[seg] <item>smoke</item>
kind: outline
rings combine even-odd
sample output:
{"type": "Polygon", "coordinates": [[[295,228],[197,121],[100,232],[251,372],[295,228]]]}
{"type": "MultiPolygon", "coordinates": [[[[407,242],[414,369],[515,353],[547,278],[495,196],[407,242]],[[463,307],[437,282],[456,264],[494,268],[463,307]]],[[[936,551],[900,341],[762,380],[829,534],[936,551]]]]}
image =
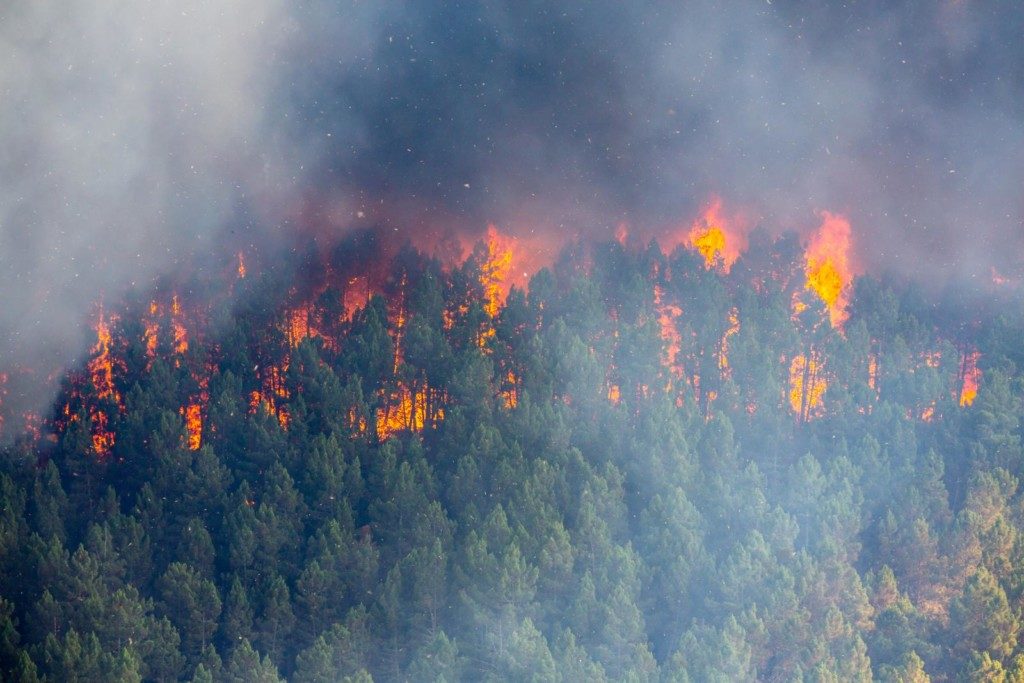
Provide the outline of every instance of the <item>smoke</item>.
{"type": "Polygon", "coordinates": [[[416,198],[415,211],[402,213],[401,225],[436,214],[479,227],[489,220],[513,226],[608,235],[620,220],[652,232],[688,221],[712,192],[743,208],[773,230],[810,230],[820,209],[850,214],[864,266],[925,276],[972,275],[1021,269],[1021,186],[1024,134],[1017,122],[1024,102],[1020,79],[1024,53],[1017,46],[1023,16],[1011,3],[901,2],[867,6],[803,2],[596,3],[583,5],[540,3],[412,3],[385,16],[367,68],[330,74],[332,86],[321,91],[319,124],[330,125],[332,111],[361,112],[363,139],[355,150],[343,136],[326,149],[323,180],[401,204],[416,198]]]}
{"type": "Polygon", "coordinates": [[[407,233],[426,228],[481,229],[491,220],[514,232],[541,231],[608,237],[622,220],[651,233],[689,221],[712,191],[774,231],[811,229],[821,209],[849,214],[861,262],[877,270],[895,268],[923,277],[1020,272],[1024,236],[1020,187],[1024,166],[1022,13],[1010,2],[980,3],[952,0],[934,3],[710,2],[395,2],[247,0],[59,3],[16,0],[0,10],[0,286],[0,366],[52,367],[79,357],[86,347],[82,327],[97,299],[144,286],[216,247],[226,236],[263,244],[283,239],[304,221],[328,222],[331,229],[371,223],[407,233]]]}
{"type": "Polygon", "coordinates": [[[234,239],[266,239],[276,233],[302,185],[307,151],[286,136],[290,105],[280,95],[301,56],[301,25],[280,0],[230,0],[226,2],[101,0],[87,3],[14,1],[0,10],[0,290],[5,294],[0,316],[0,368],[13,371],[5,400],[16,409],[42,409],[55,373],[87,350],[87,323],[101,300],[116,305],[127,288],[145,289],[187,264],[191,268],[224,241],[226,233],[243,233],[234,239]]]}

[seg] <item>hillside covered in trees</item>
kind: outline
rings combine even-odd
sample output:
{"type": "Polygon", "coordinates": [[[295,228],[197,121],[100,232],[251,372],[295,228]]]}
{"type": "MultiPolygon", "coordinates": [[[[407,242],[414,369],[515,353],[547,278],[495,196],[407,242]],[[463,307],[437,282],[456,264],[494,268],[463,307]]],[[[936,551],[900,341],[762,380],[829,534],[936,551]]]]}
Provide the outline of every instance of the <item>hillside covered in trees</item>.
{"type": "Polygon", "coordinates": [[[292,253],[272,266],[240,254],[219,285],[181,284],[100,311],[90,359],[67,377],[43,427],[6,445],[0,477],[0,673],[10,681],[477,681],[864,681],[1023,680],[1024,534],[1021,427],[1024,317],[1019,303],[983,308],[867,276],[808,289],[808,280],[838,275],[815,267],[796,237],[752,233],[746,253],[612,242],[572,245],[521,286],[508,288],[514,265],[494,232],[464,259],[441,260],[409,246],[387,252],[368,234],[292,253]]]}

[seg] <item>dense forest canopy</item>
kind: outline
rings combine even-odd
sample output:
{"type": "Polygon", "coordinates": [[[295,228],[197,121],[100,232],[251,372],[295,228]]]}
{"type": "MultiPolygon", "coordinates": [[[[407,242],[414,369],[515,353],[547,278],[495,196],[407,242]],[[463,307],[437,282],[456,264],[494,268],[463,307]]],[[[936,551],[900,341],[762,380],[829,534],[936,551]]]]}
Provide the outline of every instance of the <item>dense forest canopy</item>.
{"type": "Polygon", "coordinates": [[[571,244],[550,265],[520,279],[509,241],[494,230],[462,259],[441,258],[411,246],[386,251],[372,234],[358,234],[264,261],[239,253],[217,285],[190,283],[103,307],[96,315],[96,340],[89,360],[67,377],[44,427],[6,446],[0,482],[0,670],[4,680],[370,681],[379,680],[695,681],[1024,680],[1024,651],[1018,643],[1024,600],[1021,415],[1024,315],[1016,295],[985,309],[868,276],[854,278],[841,217],[825,216],[821,233],[807,244],[754,231],[741,252],[707,224],[674,248],[620,240],[571,244]]]}

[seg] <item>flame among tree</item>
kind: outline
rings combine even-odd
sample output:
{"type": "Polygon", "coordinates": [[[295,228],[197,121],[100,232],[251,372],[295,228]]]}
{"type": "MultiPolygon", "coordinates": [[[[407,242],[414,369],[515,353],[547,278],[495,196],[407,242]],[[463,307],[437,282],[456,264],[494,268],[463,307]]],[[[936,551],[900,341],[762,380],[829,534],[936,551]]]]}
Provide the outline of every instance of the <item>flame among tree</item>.
{"type": "Polygon", "coordinates": [[[963,407],[972,405],[977,396],[981,379],[981,372],[977,364],[981,354],[975,350],[964,354],[962,358],[960,370],[960,386],[959,405],[963,407]]]}
{"type": "Polygon", "coordinates": [[[841,327],[849,315],[847,311],[853,275],[850,260],[851,234],[849,221],[842,215],[822,211],[823,223],[811,237],[805,255],[806,288],[815,292],[828,308],[833,327],[841,327]]]}
{"type": "Polygon", "coordinates": [[[737,220],[728,221],[723,214],[721,198],[715,197],[705,209],[700,217],[694,221],[686,238],[687,245],[696,250],[704,259],[706,269],[719,268],[727,274],[746,245],[736,225],[737,220]]]}
{"type": "Polygon", "coordinates": [[[809,358],[805,354],[798,355],[792,359],[789,370],[790,378],[790,387],[789,400],[791,408],[801,422],[805,422],[811,418],[821,416],[823,409],[822,399],[827,388],[827,382],[822,373],[822,362],[812,353],[809,358]]]}

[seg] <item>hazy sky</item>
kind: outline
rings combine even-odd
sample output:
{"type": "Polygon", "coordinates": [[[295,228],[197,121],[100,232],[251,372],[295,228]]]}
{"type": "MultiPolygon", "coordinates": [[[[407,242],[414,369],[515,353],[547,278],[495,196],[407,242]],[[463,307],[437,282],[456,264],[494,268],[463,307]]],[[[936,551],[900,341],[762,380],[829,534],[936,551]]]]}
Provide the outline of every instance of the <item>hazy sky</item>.
{"type": "Polygon", "coordinates": [[[41,355],[70,359],[86,350],[82,326],[100,295],[115,300],[126,287],[148,285],[233,232],[252,242],[285,238],[309,211],[339,230],[351,222],[379,221],[404,232],[444,224],[481,230],[489,220],[506,226],[607,236],[622,219],[645,231],[688,222],[712,192],[774,230],[812,228],[821,209],[849,214],[861,260],[872,269],[896,267],[920,277],[1020,272],[1024,247],[1021,192],[1024,175],[1024,12],[1016,2],[620,2],[389,2],[249,0],[61,3],[54,0],[11,0],[0,12],[0,366],[33,362],[41,355]]]}

